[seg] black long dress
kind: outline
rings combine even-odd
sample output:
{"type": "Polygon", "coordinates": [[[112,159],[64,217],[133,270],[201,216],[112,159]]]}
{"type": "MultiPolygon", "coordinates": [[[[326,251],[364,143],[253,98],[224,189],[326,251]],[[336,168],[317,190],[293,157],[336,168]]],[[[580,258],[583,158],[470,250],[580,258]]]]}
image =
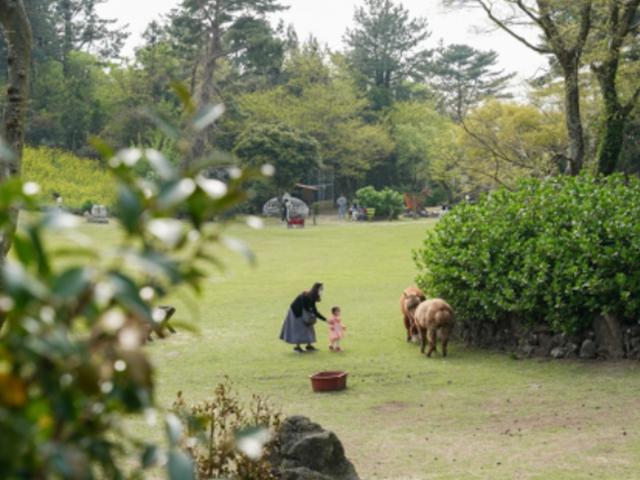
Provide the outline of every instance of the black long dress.
{"type": "Polygon", "coordinates": [[[280,335],[280,339],[290,344],[315,343],[316,339],[315,331],[313,325],[307,325],[303,320],[303,309],[320,319],[326,322],[326,318],[317,310],[316,301],[303,292],[292,302],[283,323],[280,335]]]}

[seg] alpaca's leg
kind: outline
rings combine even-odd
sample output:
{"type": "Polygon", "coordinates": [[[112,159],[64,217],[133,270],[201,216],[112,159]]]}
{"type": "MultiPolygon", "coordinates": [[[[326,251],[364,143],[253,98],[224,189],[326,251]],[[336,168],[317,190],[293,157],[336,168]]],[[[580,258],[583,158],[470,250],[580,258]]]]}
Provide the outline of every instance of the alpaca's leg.
{"type": "Polygon", "coordinates": [[[441,331],[441,335],[442,351],[443,357],[447,357],[447,348],[450,331],[450,327],[443,327],[441,331]]]}
{"type": "Polygon", "coordinates": [[[413,327],[412,323],[406,314],[404,317],[404,323],[407,333],[407,342],[410,342],[412,338],[412,333],[413,327]]]}
{"type": "Polygon", "coordinates": [[[425,353],[426,342],[427,338],[427,334],[426,330],[420,327],[418,327],[417,326],[421,344],[421,351],[420,349],[421,355],[425,353]]]}
{"type": "Polygon", "coordinates": [[[436,351],[437,353],[436,344],[437,340],[436,329],[434,328],[430,328],[427,332],[429,344],[429,349],[426,356],[430,357],[433,352],[436,351]]]}
{"type": "Polygon", "coordinates": [[[410,331],[410,336],[411,340],[416,341],[415,339],[418,339],[420,334],[419,331],[419,329],[415,323],[412,323],[410,331]]]}

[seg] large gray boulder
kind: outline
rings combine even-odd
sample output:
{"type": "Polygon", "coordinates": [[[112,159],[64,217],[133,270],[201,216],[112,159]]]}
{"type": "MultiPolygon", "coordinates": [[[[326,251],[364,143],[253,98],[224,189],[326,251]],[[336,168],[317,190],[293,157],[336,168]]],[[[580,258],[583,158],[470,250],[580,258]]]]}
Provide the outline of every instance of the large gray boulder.
{"type": "Polygon", "coordinates": [[[608,358],[615,359],[619,359],[624,358],[624,353],[623,330],[621,324],[615,316],[608,314],[596,316],[593,324],[596,340],[599,347],[607,352],[608,358]]]}
{"type": "Polygon", "coordinates": [[[593,340],[589,339],[585,339],[581,346],[579,356],[583,359],[591,359],[596,357],[597,349],[597,345],[593,340]]]}
{"type": "Polygon", "coordinates": [[[283,423],[276,436],[275,440],[277,447],[271,455],[270,460],[279,477],[283,480],[360,480],[353,465],[346,457],[341,442],[333,432],[325,430],[319,425],[302,416],[293,416],[287,418],[283,423]]]}

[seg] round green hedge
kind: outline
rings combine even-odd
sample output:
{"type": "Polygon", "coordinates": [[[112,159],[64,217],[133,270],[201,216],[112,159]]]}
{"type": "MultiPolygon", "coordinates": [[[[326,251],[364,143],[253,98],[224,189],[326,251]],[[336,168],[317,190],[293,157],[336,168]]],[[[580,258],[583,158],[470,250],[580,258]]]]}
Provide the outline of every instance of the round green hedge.
{"type": "Polygon", "coordinates": [[[459,319],[466,322],[497,322],[514,319],[527,323],[547,323],[555,331],[574,333],[590,327],[596,313],[611,313],[626,321],[637,320],[640,314],[640,182],[635,178],[628,179],[617,175],[603,178],[582,175],[577,177],[560,177],[544,180],[527,180],[514,191],[501,189],[484,196],[475,204],[463,203],[452,209],[427,235],[422,248],[413,253],[419,269],[418,283],[429,295],[443,297],[453,305],[459,319]]]}
{"type": "Polygon", "coordinates": [[[383,190],[377,191],[373,186],[366,186],[356,191],[356,199],[361,206],[368,208],[375,208],[375,218],[382,218],[391,220],[397,218],[404,208],[404,200],[402,194],[386,186],[383,190]]]}

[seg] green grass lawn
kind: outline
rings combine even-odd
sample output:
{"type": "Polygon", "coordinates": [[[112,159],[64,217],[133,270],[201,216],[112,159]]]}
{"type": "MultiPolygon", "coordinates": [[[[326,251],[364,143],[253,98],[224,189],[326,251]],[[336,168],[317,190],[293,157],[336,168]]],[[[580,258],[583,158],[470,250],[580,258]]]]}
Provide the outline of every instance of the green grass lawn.
{"type": "MultiPolygon", "coordinates": [[[[229,269],[224,273],[212,271],[203,296],[197,299],[178,293],[171,300],[179,310],[174,318],[190,322],[200,330],[199,336],[184,331],[147,346],[157,368],[158,404],[169,407],[179,389],[193,402],[206,398],[226,374],[244,397],[254,393],[268,396],[286,415],[303,414],[338,434],[362,479],[582,479],[640,479],[640,411],[639,407],[640,364],[629,362],[605,363],[569,361],[515,360],[507,355],[469,349],[454,343],[447,359],[421,357],[417,345],[407,344],[399,310],[399,296],[417,275],[410,252],[419,246],[430,221],[363,224],[322,223],[299,230],[288,230],[272,223],[260,232],[237,226],[231,233],[247,241],[257,255],[258,264],[253,269],[233,253],[219,252],[229,269]],[[332,305],[340,305],[347,330],[343,354],[328,353],[326,324],[319,322],[316,328],[321,352],[299,355],[277,338],[291,299],[317,281],[325,282],[325,295],[318,309],[328,316],[332,305]],[[332,394],[313,394],[307,377],[318,370],[348,370],[348,390],[332,394]]],[[[114,240],[113,226],[83,226],[84,233],[105,243],[114,240]]],[[[132,426],[142,435],[158,435],[138,420],[132,426]]]]}

